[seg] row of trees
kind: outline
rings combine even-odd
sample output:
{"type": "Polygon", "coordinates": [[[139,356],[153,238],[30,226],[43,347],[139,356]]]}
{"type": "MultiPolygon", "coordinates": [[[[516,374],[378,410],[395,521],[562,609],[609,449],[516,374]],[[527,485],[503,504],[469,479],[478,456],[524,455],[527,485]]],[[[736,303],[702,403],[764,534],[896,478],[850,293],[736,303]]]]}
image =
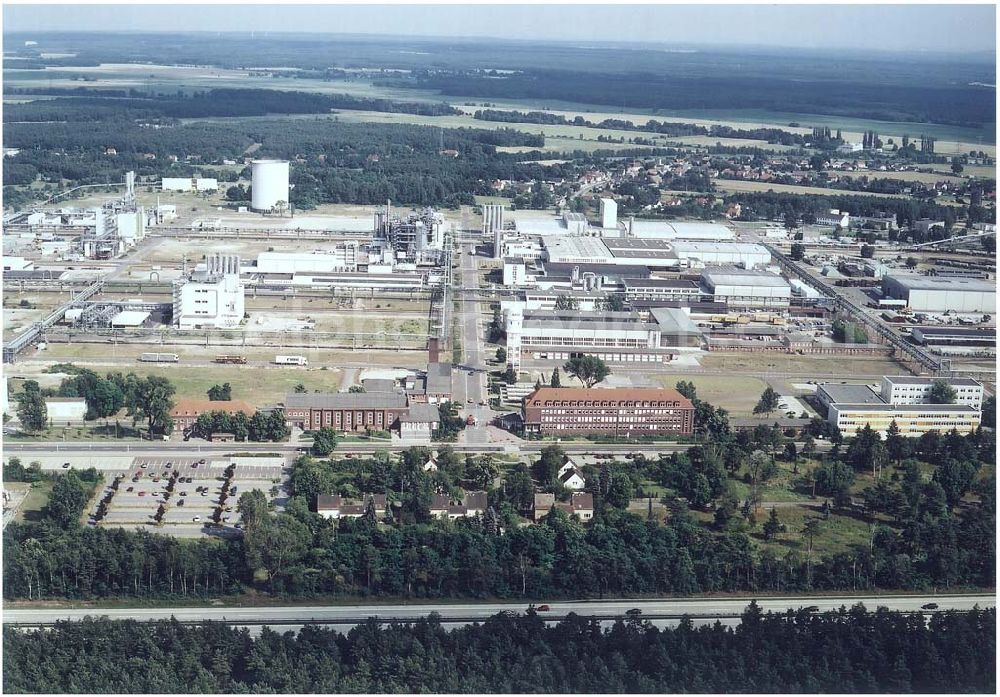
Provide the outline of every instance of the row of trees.
{"type": "Polygon", "coordinates": [[[287,426],[282,412],[279,408],[267,411],[257,411],[251,416],[239,411],[232,413],[220,410],[200,414],[188,435],[208,439],[213,433],[233,433],[236,441],[275,442],[286,440],[290,434],[290,430],[287,426]]]}
{"type": "Polygon", "coordinates": [[[188,627],[173,619],[147,623],[94,619],[62,624],[46,632],[27,632],[4,626],[5,667],[2,684],[6,693],[191,693],[610,693],[692,693],[953,692],[991,693],[995,691],[995,610],[938,613],[927,623],[922,617],[881,610],[869,612],[862,605],[827,613],[764,614],[754,602],[736,627],[695,626],[685,618],[676,629],[659,629],[635,614],[604,628],[597,620],[574,614],[552,626],[532,610],[521,616],[503,612],[478,625],[447,629],[436,614],[409,624],[384,625],[372,620],[345,633],[313,626],[282,634],[267,628],[254,638],[248,630],[214,623],[188,627]]]}

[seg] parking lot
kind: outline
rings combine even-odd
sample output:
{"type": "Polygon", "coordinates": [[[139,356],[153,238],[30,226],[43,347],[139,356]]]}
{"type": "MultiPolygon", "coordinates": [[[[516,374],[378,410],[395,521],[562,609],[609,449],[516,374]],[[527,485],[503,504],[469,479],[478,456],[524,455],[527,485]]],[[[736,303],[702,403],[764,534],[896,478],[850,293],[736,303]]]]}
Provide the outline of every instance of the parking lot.
{"type": "Polygon", "coordinates": [[[108,500],[105,514],[96,525],[145,530],[154,525],[157,532],[182,537],[196,537],[203,534],[220,535],[238,535],[242,523],[235,507],[239,497],[244,492],[259,489],[280,508],[284,502],[283,485],[288,475],[282,457],[254,458],[248,457],[194,458],[136,457],[127,468],[114,473],[106,473],[108,484],[91,513],[94,520],[102,499],[108,500]],[[117,489],[113,485],[115,476],[119,477],[117,489]]]}

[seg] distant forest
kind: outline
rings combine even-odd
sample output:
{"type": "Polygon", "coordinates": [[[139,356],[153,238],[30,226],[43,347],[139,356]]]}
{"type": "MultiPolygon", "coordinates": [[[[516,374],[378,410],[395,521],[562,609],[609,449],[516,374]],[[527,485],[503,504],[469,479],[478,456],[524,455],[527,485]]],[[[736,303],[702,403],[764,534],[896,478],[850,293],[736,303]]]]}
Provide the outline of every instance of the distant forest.
{"type": "Polygon", "coordinates": [[[39,49],[20,46],[9,54],[5,66],[27,73],[40,69],[141,61],[174,66],[182,55],[187,64],[246,70],[262,76],[317,78],[325,81],[358,80],[347,71],[356,68],[374,69],[369,78],[392,85],[438,90],[445,95],[491,98],[547,100],[606,105],[613,108],[759,110],[835,115],[894,121],[928,122],[982,128],[992,142],[990,125],[995,121],[995,89],[982,86],[996,83],[995,61],[986,56],[950,57],[887,53],[875,50],[843,52],[834,47],[796,50],[773,48],[704,48],[679,53],[641,45],[602,44],[598,52],[587,46],[520,41],[515,51],[505,44],[486,40],[300,35],[251,36],[244,34],[80,34],[75,33],[9,34],[11,47],[29,39],[42,42],[47,51],[74,54],[60,58],[42,58],[39,49]]]}
{"type": "Polygon", "coordinates": [[[969,87],[901,85],[839,81],[794,81],[779,77],[751,79],[740,77],[685,78],[667,74],[636,73],[623,75],[578,73],[572,71],[536,70],[519,74],[499,76],[480,72],[432,73],[416,77],[417,87],[440,91],[443,95],[485,98],[546,100],[608,105],[623,108],[682,110],[689,109],[714,109],[725,110],[748,109],[822,114],[888,121],[928,122],[978,128],[994,121],[995,99],[992,91],[969,87]]]}
{"type": "Polygon", "coordinates": [[[60,624],[51,630],[26,632],[3,626],[5,693],[772,693],[995,693],[995,611],[945,612],[930,618],[859,607],[828,613],[763,614],[753,603],[735,629],[719,625],[695,627],[686,619],[676,629],[658,629],[634,614],[604,630],[597,621],[575,615],[549,627],[537,613],[496,615],[484,623],[446,630],[435,616],[409,624],[380,624],[374,620],[343,633],[313,626],[280,634],[266,627],[259,636],[214,622],[190,627],[169,619],[152,623],[95,619],[60,624]]]}

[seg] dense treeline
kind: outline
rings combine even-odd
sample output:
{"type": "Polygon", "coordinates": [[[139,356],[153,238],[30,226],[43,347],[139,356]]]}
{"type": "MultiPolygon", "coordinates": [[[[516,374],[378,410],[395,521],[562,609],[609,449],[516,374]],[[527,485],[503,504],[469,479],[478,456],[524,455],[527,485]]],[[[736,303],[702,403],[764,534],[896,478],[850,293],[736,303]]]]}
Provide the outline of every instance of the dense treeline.
{"type": "Polygon", "coordinates": [[[762,109],[781,112],[818,113],[887,121],[927,122],[979,127],[992,121],[995,106],[993,93],[965,85],[881,84],[875,79],[864,82],[833,78],[829,80],[797,80],[780,77],[717,76],[687,77],[668,72],[656,73],[641,70],[617,75],[574,71],[533,69],[514,74],[499,76],[483,71],[434,72],[418,75],[417,84],[426,89],[435,89],[446,95],[466,95],[490,99],[519,99],[552,100],[648,109],[762,109]]]}
{"type": "Polygon", "coordinates": [[[372,620],[345,633],[317,626],[280,634],[266,627],[257,638],[248,631],[210,622],[190,627],[173,620],[144,623],[95,619],[60,624],[50,631],[26,632],[4,626],[4,692],[11,693],[532,693],[672,693],[962,692],[991,693],[995,691],[995,610],[937,613],[930,620],[884,610],[870,612],[860,606],[819,615],[801,611],[766,615],[753,603],[735,629],[720,625],[695,627],[686,619],[675,629],[659,629],[633,615],[605,629],[595,620],[573,614],[551,627],[534,611],[521,615],[499,614],[479,624],[446,631],[435,614],[410,624],[384,625],[372,620]]]}
{"type": "Polygon", "coordinates": [[[397,124],[351,124],[338,122],[335,117],[306,120],[255,119],[244,122],[168,125],[158,128],[119,122],[93,122],[84,129],[73,123],[4,123],[4,144],[22,151],[5,162],[4,185],[23,184],[38,176],[47,183],[67,180],[80,184],[121,182],[125,170],[135,170],[140,177],[187,176],[199,172],[222,178],[220,171],[204,166],[227,159],[241,160],[249,145],[260,143],[256,156],[291,159],[292,204],[303,210],[322,203],[380,204],[387,199],[413,205],[455,205],[471,202],[474,194],[490,194],[493,180],[529,181],[534,179],[575,177],[579,167],[573,164],[543,165],[521,162],[525,156],[496,152],[499,146],[543,147],[544,137],[505,129],[447,129],[397,124]],[[444,148],[457,151],[456,158],[440,152],[442,139],[444,148]],[[117,156],[104,155],[107,147],[116,148],[117,156]]]}
{"type": "MultiPolygon", "coordinates": [[[[831,195],[821,195],[772,192],[747,192],[726,194],[726,202],[740,202],[742,209],[740,219],[749,220],[782,219],[787,213],[804,220],[833,208],[850,211],[852,216],[894,215],[899,227],[909,227],[913,221],[926,218],[944,221],[949,227],[964,209],[941,205],[931,201],[837,194],[831,191],[831,195]]],[[[970,207],[967,211],[968,218],[974,222],[995,220],[995,212],[981,207],[970,207]]]]}
{"type": "MultiPolygon", "coordinates": [[[[204,92],[165,94],[144,93],[133,89],[126,94],[119,90],[111,93],[82,87],[75,90],[62,90],[72,96],[10,105],[5,111],[5,121],[84,121],[99,120],[116,116],[129,119],[158,117],[181,118],[264,116],[271,114],[296,114],[327,113],[335,109],[360,110],[435,116],[462,113],[448,104],[358,97],[346,94],[330,95],[305,92],[258,89],[214,89],[204,92]]],[[[52,94],[51,90],[33,88],[12,90],[12,94],[52,94]]]]}
{"type": "Polygon", "coordinates": [[[812,139],[802,135],[793,133],[777,128],[740,129],[721,125],[707,127],[689,123],[665,122],[650,120],[643,124],[636,124],[630,120],[606,119],[599,122],[592,122],[578,115],[571,120],[558,114],[538,111],[526,112],[489,109],[475,111],[473,117],[478,120],[498,122],[529,123],[581,126],[602,129],[651,132],[671,137],[700,135],[727,138],[760,140],[787,145],[803,145],[812,139]]]}

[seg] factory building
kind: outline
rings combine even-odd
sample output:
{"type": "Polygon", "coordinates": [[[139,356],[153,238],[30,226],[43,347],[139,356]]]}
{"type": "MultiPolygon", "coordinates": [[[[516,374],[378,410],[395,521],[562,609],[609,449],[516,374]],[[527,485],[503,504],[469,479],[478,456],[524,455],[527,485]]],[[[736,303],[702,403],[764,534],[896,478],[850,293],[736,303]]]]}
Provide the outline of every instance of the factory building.
{"type": "Polygon", "coordinates": [[[601,227],[605,229],[618,229],[617,210],[618,210],[616,202],[612,199],[608,198],[601,198],[599,204],[601,227]]]}
{"type": "Polygon", "coordinates": [[[628,388],[601,389],[557,388],[541,387],[527,397],[524,404],[524,424],[526,432],[546,435],[603,434],[628,437],[635,435],[690,435],[693,431],[694,408],[691,402],[674,389],[650,389],[628,388]]]}
{"type": "Polygon", "coordinates": [[[679,348],[700,347],[702,334],[683,308],[654,308],[647,313],[582,310],[528,309],[527,302],[503,302],[509,363],[518,369],[524,359],[564,361],[576,356],[591,355],[610,363],[668,363],[679,348]]]}
{"type": "Polygon", "coordinates": [[[621,282],[623,286],[626,300],[656,300],[686,302],[697,302],[701,300],[702,291],[698,283],[692,280],[683,279],[645,278],[623,278],[621,282]]]}
{"type": "Polygon", "coordinates": [[[771,263],[771,255],[762,245],[725,242],[631,238],[606,238],[563,236],[543,236],[542,241],[547,262],[566,264],[610,264],[618,266],[645,266],[652,270],[661,269],[672,270],[689,267],[702,267],[708,265],[732,265],[750,269],[771,263]]]}
{"type": "Polygon", "coordinates": [[[345,271],[350,272],[357,271],[361,254],[359,241],[349,240],[331,244],[325,251],[303,252],[260,252],[255,267],[248,267],[253,272],[264,274],[330,273],[345,271]]]}
{"type": "Polygon", "coordinates": [[[935,379],[907,376],[884,376],[878,392],[866,385],[821,384],[817,388],[817,399],[827,410],[827,421],[838,427],[845,436],[853,436],[867,425],[884,436],[894,420],[902,435],[915,437],[932,430],[943,432],[955,429],[966,434],[980,424],[983,393],[982,385],[975,380],[965,379],[947,380],[958,396],[955,404],[931,404],[927,402],[930,389],[935,379]]]}
{"type": "Polygon", "coordinates": [[[959,328],[943,327],[914,327],[911,336],[914,341],[922,345],[937,347],[952,347],[956,348],[967,347],[996,347],[996,330],[992,329],[959,328]]]}
{"type": "Polygon", "coordinates": [[[493,241],[493,259],[501,259],[503,255],[504,211],[503,204],[485,204],[483,207],[483,236],[493,241]]]}
{"type": "Polygon", "coordinates": [[[719,242],[730,241],[734,239],[734,232],[724,225],[713,223],[689,222],[672,222],[653,220],[630,220],[626,229],[629,237],[649,239],[719,241],[719,242]]]}
{"type": "Polygon", "coordinates": [[[969,278],[923,276],[916,274],[889,274],[882,279],[882,291],[885,296],[906,301],[909,308],[915,311],[944,312],[943,311],[996,314],[996,289],[995,282],[969,278]]]}
{"type": "Polygon", "coordinates": [[[410,214],[404,218],[392,215],[390,207],[387,203],[386,209],[376,211],[374,223],[375,242],[385,247],[392,255],[392,259],[398,263],[435,263],[439,258],[444,247],[443,236],[443,216],[430,208],[410,214]]]}
{"type": "Polygon", "coordinates": [[[690,240],[679,240],[674,243],[674,252],[678,258],[685,260],[689,266],[696,266],[695,262],[699,262],[703,265],[733,265],[749,269],[761,266],[768,266],[771,262],[771,256],[767,249],[760,244],[718,242],[690,240]]]}
{"type": "Polygon", "coordinates": [[[252,185],[251,190],[251,209],[257,212],[280,212],[289,205],[289,162],[280,160],[263,159],[251,161],[251,167],[252,185]]]}
{"type": "Polygon", "coordinates": [[[244,319],[245,305],[245,288],[240,279],[240,258],[236,255],[222,255],[216,254],[209,257],[204,264],[199,264],[189,278],[175,281],[173,285],[173,321],[175,326],[181,329],[192,329],[208,327],[219,328],[230,328],[239,326],[244,319]]]}
{"type": "Polygon", "coordinates": [[[192,192],[214,191],[218,189],[218,181],[214,178],[200,178],[194,177],[172,178],[164,177],[161,182],[162,191],[192,192]]]}
{"type": "Polygon", "coordinates": [[[737,269],[706,270],[702,275],[702,282],[706,293],[713,296],[714,302],[723,303],[730,309],[755,309],[786,310],[790,303],[791,285],[780,276],[766,272],[737,269]]]}

